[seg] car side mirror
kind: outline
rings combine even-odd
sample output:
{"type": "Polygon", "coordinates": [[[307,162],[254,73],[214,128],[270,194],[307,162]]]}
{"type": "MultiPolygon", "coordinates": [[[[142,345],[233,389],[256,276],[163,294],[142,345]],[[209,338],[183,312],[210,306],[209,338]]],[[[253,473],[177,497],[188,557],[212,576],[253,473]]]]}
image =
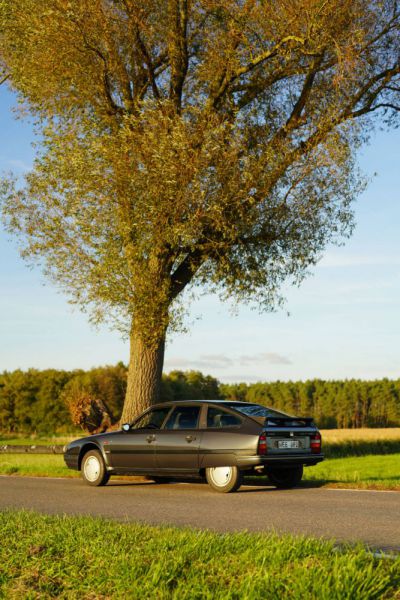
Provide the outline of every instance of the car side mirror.
{"type": "Polygon", "coordinates": [[[129,432],[130,430],[130,424],[128,423],[124,423],[122,426],[122,430],[125,432],[129,432]]]}

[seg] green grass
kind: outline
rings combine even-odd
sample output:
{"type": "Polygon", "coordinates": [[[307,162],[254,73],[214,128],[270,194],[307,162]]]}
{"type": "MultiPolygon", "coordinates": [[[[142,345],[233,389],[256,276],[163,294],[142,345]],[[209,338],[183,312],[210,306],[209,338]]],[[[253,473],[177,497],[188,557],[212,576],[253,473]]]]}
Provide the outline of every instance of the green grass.
{"type": "Polygon", "coordinates": [[[328,459],[317,465],[305,469],[304,480],[308,481],[323,482],[332,486],[343,487],[350,487],[370,489],[395,489],[400,490],[400,454],[391,454],[387,455],[376,455],[344,458],[328,459]]]}
{"type": "MultiPolygon", "coordinates": [[[[305,468],[304,481],[311,482],[316,485],[328,485],[332,487],[351,487],[365,489],[387,489],[400,490],[400,453],[390,455],[354,457],[333,459],[328,459],[316,466],[305,468]]],[[[0,474],[11,475],[40,476],[67,477],[78,477],[80,473],[69,469],[65,466],[62,455],[0,454],[0,474]]]]}
{"type": "Polygon", "coordinates": [[[51,455],[43,454],[39,455],[31,454],[0,454],[0,474],[7,475],[41,476],[64,477],[75,477],[80,476],[78,472],[67,468],[64,462],[62,455],[51,455]]]}
{"type": "Polygon", "coordinates": [[[192,600],[281,598],[296,599],[317,598],[321,600],[367,600],[397,598],[400,581],[400,558],[395,560],[377,559],[360,546],[337,548],[329,542],[286,535],[266,534],[222,534],[115,522],[87,517],[51,517],[23,511],[15,512],[7,511],[0,514],[0,536],[6,543],[0,544],[0,597],[10,600],[83,599],[123,599],[192,600]]]}

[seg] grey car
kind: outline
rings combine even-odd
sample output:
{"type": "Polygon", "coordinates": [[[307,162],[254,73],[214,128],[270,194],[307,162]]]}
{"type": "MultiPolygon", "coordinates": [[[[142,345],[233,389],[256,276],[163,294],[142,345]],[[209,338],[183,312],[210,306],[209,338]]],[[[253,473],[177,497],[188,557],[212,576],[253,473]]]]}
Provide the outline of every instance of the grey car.
{"type": "Polygon", "coordinates": [[[94,486],[106,485],[111,475],[144,475],[160,483],[178,479],[205,479],[214,490],[221,492],[233,492],[239,488],[245,475],[267,475],[270,482],[278,488],[292,488],[301,481],[304,466],[314,465],[323,460],[321,445],[321,436],[312,418],[295,417],[273,409],[253,403],[221,400],[197,400],[193,401],[173,401],[152,406],[130,424],[124,424],[121,430],[87,437],[73,441],[67,446],[64,456],[67,467],[81,471],[85,483],[94,486]]]}

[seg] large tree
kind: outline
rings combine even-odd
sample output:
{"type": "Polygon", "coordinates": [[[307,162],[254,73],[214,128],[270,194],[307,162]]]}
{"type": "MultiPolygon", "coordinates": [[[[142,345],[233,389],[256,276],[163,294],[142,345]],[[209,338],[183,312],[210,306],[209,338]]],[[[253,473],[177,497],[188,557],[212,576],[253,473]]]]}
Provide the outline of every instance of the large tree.
{"type": "Polygon", "coordinates": [[[178,326],[188,295],[182,293],[199,285],[240,301],[252,301],[270,309],[280,300],[280,286],[285,280],[299,282],[329,241],[351,232],[351,202],[361,184],[354,166],[354,151],[365,138],[377,113],[390,123],[399,108],[399,6],[394,0],[1,0],[1,48],[12,87],[35,120],[41,137],[34,166],[21,189],[6,180],[3,184],[3,209],[8,229],[22,235],[24,257],[42,262],[45,272],[96,320],[113,318],[129,332],[131,344],[128,384],[123,419],[128,420],[159,397],[166,331],[178,326]]]}

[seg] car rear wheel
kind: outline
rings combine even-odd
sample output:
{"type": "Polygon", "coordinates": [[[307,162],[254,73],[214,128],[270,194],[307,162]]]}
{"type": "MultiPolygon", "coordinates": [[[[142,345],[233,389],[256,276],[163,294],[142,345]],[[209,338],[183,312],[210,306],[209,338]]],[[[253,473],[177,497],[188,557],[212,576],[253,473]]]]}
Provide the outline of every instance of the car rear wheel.
{"type": "Polygon", "coordinates": [[[89,450],[84,456],[82,461],[81,470],[82,478],[88,485],[95,486],[100,486],[105,485],[108,481],[110,476],[106,469],[104,461],[99,451],[95,450],[89,450]]]}
{"type": "Polygon", "coordinates": [[[237,466],[225,466],[223,467],[214,467],[206,469],[206,478],[209,485],[216,491],[224,493],[234,492],[242,485],[242,475],[237,466]]]}
{"type": "Polygon", "coordinates": [[[289,489],[294,487],[299,484],[302,478],[303,472],[303,465],[298,466],[283,468],[272,468],[268,469],[267,474],[270,481],[275,487],[282,489],[289,489]]]}

